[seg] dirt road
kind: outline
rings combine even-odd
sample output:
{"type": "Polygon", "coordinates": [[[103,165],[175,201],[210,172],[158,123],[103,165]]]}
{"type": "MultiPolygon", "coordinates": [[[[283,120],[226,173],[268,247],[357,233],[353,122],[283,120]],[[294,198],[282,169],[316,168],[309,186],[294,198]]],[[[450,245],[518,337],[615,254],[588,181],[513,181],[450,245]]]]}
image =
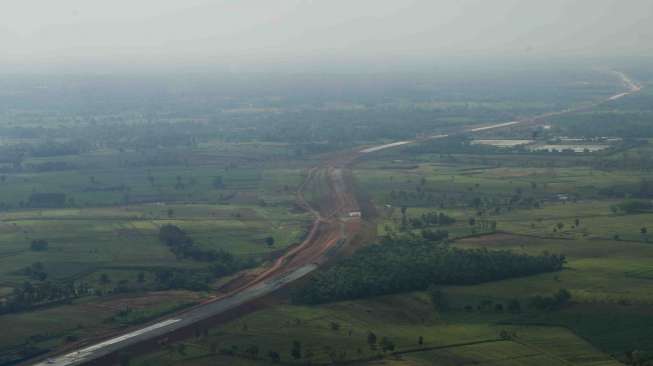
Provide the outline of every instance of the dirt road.
{"type": "Polygon", "coordinates": [[[298,203],[314,216],[314,221],[305,240],[299,245],[291,249],[252,279],[224,294],[202,304],[179,313],[172,317],[80,349],[66,354],[50,358],[36,365],[70,366],[88,363],[128,347],[147,341],[160,338],[167,334],[196,324],[273,292],[283,286],[308,274],[329,258],[333,250],[344,244],[359,230],[361,217],[350,217],[349,212],[360,210],[352,190],[344,176],[344,170],[352,158],[350,154],[340,159],[331,159],[309,170],[307,177],[298,191],[298,203]],[[304,196],[308,185],[317,179],[325,179],[329,190],[324,200],[330,204],[321,205],[319,209],[312,206],[304,196]]]}
{"type": "MultiPolygon", "coordinates": [[[[331,257],[333,252],[353,238],[361,229],[361,218],[356,215],[360,209],[350,182],[346,177],[350,172],[350,166],[360,156],[425,140],[446,138],[450,135],[435,135],[420,139],[395,142],[334,155],[308,171],[307,177],[298,190],[297,198],[300,205],[314,216],[314,221],[305,240],[299,245],[291,249],[252,278],[235,287],[228,293],[170,317],[86,347],[42,361],[36,365],[43,366],[47,365],[66,366],[85,364],[142,342],[158,339],[172,332],[189,327],[250,302],[273,292],[287,284],[310,273],[331,257]],[[328,190],[321,205],[311,204],[305,197],[308,187],[318,179],[325,179],[328,190]]],[[[464,129],[458,133],[473,133],[509,127],[536,121],[549,116],[578,111],[570,109],[541,115],[526,119],[464,129]]],[[[616,72],[629,90],[611,97],[600,103],[615,100],[637,92],[642,88],[622,73],[616,72]]]]}

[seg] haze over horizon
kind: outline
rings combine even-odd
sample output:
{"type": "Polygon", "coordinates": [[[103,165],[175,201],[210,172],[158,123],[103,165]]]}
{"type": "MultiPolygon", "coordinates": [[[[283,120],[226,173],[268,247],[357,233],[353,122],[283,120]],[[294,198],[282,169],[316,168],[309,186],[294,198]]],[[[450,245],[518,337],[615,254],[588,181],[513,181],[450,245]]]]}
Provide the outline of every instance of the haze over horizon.
{"type": "Polygon", "coordinates": [[[113,365],[130,366],[288,366],[346,364],[354,365],[653,366],[653,0],[4,0],[0,9],[0,322],[7,331],[0,335],[0,365],[61,366],[113,365]]]}
{"type": "Polygon", "coordinates": [[[142,69],[186,67],[191,66],[216,67],[226,71],[290,69],[315,69],[336,63],[391,65],[426,61],[440,62],[449,59],[507,58],[648,57],[652,55],[653,26],[648,19],[653,12],[653,2],[646,0],[594,0],[530,2],[518,0],[361,1],[349,2],[341,0],[321,1],[284,0],[272,2],[246,1],[171,0],[113,1],[64,0],[55,2],[25,0],[5,5],[0,17],[0,72],[16,70],[142,69]]]}

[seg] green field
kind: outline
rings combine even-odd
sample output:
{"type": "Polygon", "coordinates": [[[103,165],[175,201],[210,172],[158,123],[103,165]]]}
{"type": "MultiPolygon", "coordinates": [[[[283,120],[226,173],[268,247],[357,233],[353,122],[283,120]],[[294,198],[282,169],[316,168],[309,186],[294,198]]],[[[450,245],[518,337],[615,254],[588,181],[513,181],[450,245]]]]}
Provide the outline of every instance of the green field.
{"type": "MultiPolygon", "coordinates": [[[[424,212],[442,212],[459,220],[454,225],[431,228],[448,230],[453,238],[476,235],[482,230],[469,224],[469,219],[494,221],[500,234],[457,240],[455,246],[509,250],[520,253],[537,254],[544,252],[565,254],[569,262],[561,273],[534,276],[472,286],[447,287],[446,292],[452,305],[459,309],[485,302],[505,304],[513,298],[527,304],[532,296],[551,294],[563,287],[572,293],[573,305],[560,311],[528,314],[504,322],[511,324],[546,324],[566,327],[603,350],[623,360],[625,352],[636,350],[648,355],[653,353],[650,319],[653,289],[652,274],[653,244],[649,232],[653,222],[653,214],[646,212],[627,214],[614,212],[611,207],[625,200],[605,193],[626,188],[635,194],[651,176],[649,171],[629,169],[625,162],[622,169],[595,169],[591,167],[600,157],[552,157],[512,155],[499,154],[483,157],[466,154],[454,155],[413,154],[389,151],[382,159],[366,162],[357,167],[356,177],[374,199],[380,216],[377,224],[379,234],[384,235],[388,228],[394,232],[401,231],[401,215],[398,205],[406,207],[406,217],[420,217],[424,212]],[[532,198],[528,207],[510,201],[514,196],[532,198]]],[[[600,159],[628,161],[645,153],[649,146],[611,154],[600,159]]],[[[420,229],[408,228],[419,236],[420,229]]]]}
{"type": "Polygon", "coordinates": [[[298,339],[311,356],[314,363],[329,363],[333,359],[360,360],[362,364],[384,352],[370,350],[366,335],[371,331],[379,338],[388,337],[395,344],[398,355],[387,354],[382,364],[413,365],[455,365],[464,362],[504,365],[539,365],[558,364],[581,365],[619,365],[608,353],[623,359],[624,352],[633,349],[649,352],[653,349],[653,341],[650,337],[653,282],[647,277],[653,249],[649,244],[600,240],[582,240],[542,239],[524,236],[502,234],[460,240],[454,245],[462,247],[485,247],[491,249],[508,249],[519,252],[538,253],[545,251],[566,253],[569,263],[562,272],[501,281],[471,286],[443,286],[450,309],[442,313],[434,310],[427,295],[423,293],[397,295],[311,307],[303,307],[284,305],[261,311],[210,331],[209,338],[189,342],[189,355],[183,356],[172,351],[145,356],[138,364],[201,364],[216,359],[210,353],[210,344],[218,344],[220,349],[234,350],[237,356],[233,362],[249,357],[245,350],[255,344],[263,355],[256,356],[263,365],[271,361],[265,357],[269,350],[278,351],[285,362],[306,363],[307,359],[293,360],[290,355],[291,342],[298,339]],[[532,296],[550,294],[564,287],[572,293],[573,304],[554,312],[531,310],[528,305],[532,296]],[[524,310],[517,314],[475,309],[480,304],[485,303],[506,305],[512,298],[521,301],[524,310]],[[516,333],[516,337],[502,341],[499,335],[502,330],[516,333]],[[421,345],[416,341],[421,335],[425,342],[421,345]],[[419,350],[440,347],[444,348],[425,351],[419,350]],[[472,311],[464,310],[471,305],[472,311]]]}
{"type": "Polygon", "coordinates": [[[178,225],[190,235],[200,247],[208,249],[224,249],[238,256],[257,258],[297,242],[304,234],[306,223],[310,218],[295,208],[295,190],[303,179],[303,167],[295,165],[291,169],[281,162],[287,158],[287,145],[256,143],[229,144],[208,141],[193,148],[163,149],[159,152],[102,150],[79,155],[29,159],[22,163],[25,168],[48,163],[69,163],[66,169],[51,171],[32,171],[28,168],[19,173],[3,175],[0,192],[0,201],[5,209],[0,212],[0,283],[10,285],[24,281],[17,271],[32,263],[42,261],[52,279],[75,277],[106,267],[192,266],[194,263],[180,263],[157,239],[158,227],[167,224],[178,225]],[[61,207],[30,207],[29,197],[34,193],[62,193],[67,198],[61,207]],[[48,252],[34,252],[29,250],[30,241],[43,238],[51,244],[48,252]],[[275,246],[265,246],[264,239],[267,235],[275,238],[275,246]]]}
{"type": "Polygon", "coordinates": [[[279,352],[283,364],[328,364],[341,361],[361,365],[450,365],[473,364],[504,365],[616,365],[628,359],[627,353],[634,351],[640,358],[653,356],[653,339],[650,335],[653,300],[653,244],[643,228],[652,229],[653,212],[626,213],[613,211],[612,207],[637,192],[642,183],[653,178],[650,171],[626,169],[598,169],[594,166],[603,158],[614,161],[639,154],[648,147],[639,147],[629,150],[581,156],[552,156],[497,153],[493,155],[415,153],[409,149],[381,153],[375,160],[368,159],[357,165],[354,172],[357,187],[373,200],[377,213],[375,221],[378,234],[420,235],[422,227],[402,227],[402,206],[409,220],[435,211],[457,219],[453,224],[425,228],[447,230],[454,247],[508,250],[523,254],[560,253],[567,257],[564,271],[474,285],[441,287],[449,305],[446,311],[434,311],[427,293],[411,293],[307,307],[284,304],[260,311],[209,331],[208,336],[185,342],[184,355],[175,346],[136,359],[136,364],[207,365],[213,362],[249,365],[270,364],[269,351],[279,352]],[[567,289],[572,295],[571,303],[559,309],[539,310],[530,305],[534,296],[551,296],[560,289],[567,289]],[[379,342],[384,336],[394,344],[394,350],[371,349],[367,338],[372,331],[379,342]],[[301,342],[302,356],[298,360],[291,355],[294,340],[301,342]],[[517,313],[505,311],[509,302],[517,300],[522,309],[517,313]],[[495,222],[497,232],[480,227],[479,222],[495,222]],[[622,196],[614,195],[614,191],[627,193],[622,196]]]}
{"type": "Polygon", "coordinates": [[[277,165],[277,161],[285,161],[284,155],[275,157],[274,152],[256,149],[250,155],[238,156],[237,151],[226,155],[205,153],[197,150],[175,152],[168,162],[161,155],[146,156],[136,155],[135,162],[130,162],[130,157],[118,152],[97,152],[79,156],[69,156],[50,158],[39,158],[38,162],[28,162],[23,164],[68,164],[65,169],[53,171],[41,171],[29,169],[25,172],[6,175],[0,193],[0,203],[7,208],[17,208],[28,205],[29,198],[32,193],[66,193],[66,207],[90,207],[145,203],[169,202],[252,203],[288,204],[292,199],[295,187],[302,181],[301,169],[290,169],[277,165]],[[222,184],[215,187],[214,179],[221,176],[222,184]],[[164,159],[159,163],[151,159],[164,159]],[[270,159],[268,163],[259,159],[270,159]],[[267,152],[272,155],[263,158],[267,152]]]}
{"type": "Polygon", "coordinates": [[[32,349],[36,350],[57,348],[78,340],[92,338],[104,333],[124,330],[126,326],[131,326],[143,323],[176,310],[195,304],[203,299],[202,295],[186,291],[170,291],[136,295],[120,295],[102,298],[90,298],[78,300],[71,303],[41,310],[1,316],[2,324],[13,331],[0,334],[0,361],[9,362],[23,357],[27,349],[32,349]]]}
{"type": "Polygon", "coordinates": [[[1,214],[0,239],[0,262],[3,270],[0,279],[6,283],[16,283],[23,280],[16,272],[34,262],[44,262],[48,273],[54,278],[68,278],[105,267],[128,267],[185,266],[194,264],[178,261],[174,256],[157,238],[159,226],[166,224],[174,224],[186,230],[201,247],[226,250],[241,256],[259,256],[297,242],[304,233],[307,217],[302,213],[293,214],[286,207],[239,205],[184,204],[161,205],[153,204],[111,208],[69,209],[17,211],[1,214]],[[47,239],[50,245],[47,252],[35,252],[29,250],[30,242],[35,239],[47,239]],[[272,247],[266,246],[263,239],[268,235],[273,236],[276,244],[272,247]],[[172,217],[166,218],[168,209],[175,210],[172,217]]]}
{"type": "MultiPolygon", "coordinates": [[[[642,234],[641,229],[652,225],[653,213],[625,214],[612,212],[611,206],[622,202],[624,198],[607,197],[601,193],[612,187],[638,187],[643,181],[652,180],[650,173],[627,170],[598,171],[584,166],[560,168],[495,167],[463,164],[475,158],[467,156],[459,157],[461,164],[457,166],[447,165],[437,162],[441,158],[428,155],[410,156],[410,159],[396,159],[404,156],[400,152],[378,161],[370,161],[360,165],[355,172],[358,182],[374,200],[383,217],[378,223],[380,235],[384,234],[387,228],[397,230],[401,219],[399,206],[407,207],[407,217],[418,217],[427,212],[442,212],[457,219],[458,223],[447,228],[454,237],[475,234],[483,231],[467,224],[469,219],[497,221],[497,230],[555,238],[580,239],[614,239],[645,242],[653,239],[646,234],[642,234]],[[516,196],[530,199],[538,207],[508,203],[516,196]],[[426,163],[422,160],[431,158],[437,161],[426,163]],[[480,203],[475,206],[470,203],[476,199],[480,203]],[[576,218],[580,222],[576,228],[576,218]]],[[[519,162],[522,158],[517,155],[512,163],[519,162]]],[[[506,159],[503,155],[496,159],[506,159]]]]}
{"type": "Polygon", "coordinates": [[[201,293],[189,295],[173,291],[163,292],[163,302],[138,304],[140,299],[150,298],[149,291],[156,289],[155,272],[161,269],[203,269],[209,264],[187,259],[178,259],[158,238],[159,227],[170,224],[185,230],[201,250],[225,250],[243,261],[264,262],[287,247],[301,241],[312,217],[295,206],[295,193],[305,174],[302,164],[287,165],[288,145],[252,143],[235,144],[207,142],[191,149],[162,149],[160,153],[128,151],[101,150],[85,154],[45,158],[30,158],[23,162],[23,172],[4,175],[0,188],[0,296],[5,296],[28,281],[39,284],[25,269],[39,262],[47,276],[46,281],[85,284],[100,296],[83,297],[68,305],[57,304],[17,314],[0,315],[0,321],[20,331],[5,334],[0,340],[0,359],[14,359],[27,344],[36,349],[47,349],[60,346],[69,338],[85,338],[143,319],[149,319],[205,296],[201,293]],[[33,193],[64,193],[67,200],[59,207],[33,207],[29,200],[33,193]],[[125,305],[134,310],[112,322],[105,322],[124,308],[111,305],[115,296],[134,300],[137,305],[125,305]],[[47,251],[31,251],[30,242],[41,239],[48,241],[47,251]],[[40,171],[36,167],[64,163],[68,165],[55,171],[40,171]],[[129,294],[111,295],[119,286],[129,288],[129,294]],[[266,245],[266,237],[274,238],[274,245],[266,245]]]}
{"type": "MultiPolygon", "coordinates": [[[[199,76],[153,80],[89,80],[37,78],[2,84],[0,119],[0,303],[0,323],[12,331],[0,335],[0,365],[142,324],[213,296],[241,270],[268,263],[304,238],[313,218],[297,204],[297,190],[311,173],[310,168],[359,147],[446,133],[450,137],[367,154],[351,170],[368,231],[356,239],[379,237],[435,236],[434,230],[448,231],[447,245],[539,255],[545,252],[566,255],[567,261],[563,271],[472,285],[439,287],[448,306],[436,310],[428,290],[312,306],[289,303],[289,290],[269,298],[271,306],[212,329],[197,328],[197,337],[166,345],[147,355],[131,355],[131,365],[269,365],[278,353],[281,364],[426,365],[615,365],[634,357],[653,359],[653,211],[618,212],[612,208],[630,198],[649,202],[653,193],[653,131],[650,126],[651,91],[526,124],[472,134],[457,134],[464,126],[496,123],[599,102],[624,89],[613,73],[580,67],[545,65],[502,70],[427,74],[352,76],[320,75],[235,77],[199,80],[199,76]],[[582,145],[599,144],[610,147],[599,152],[552,153],[472,145],[471,139],[532,140],[539,146],[577,140],[582,145]],[[161,226],[176,225],[193,240],[187,252],[158,237],[161,226]],[[551,296],[563,288],[571,293],[571,301],[547,310],[534,306],[534,296],[551,296]],[[453,224],[419,223],[424,214],[442,213],[456,220],[453,224]],[[70,295],[29,300],[53,288],[70,295]],[[37,240],[47,240],[47,251],[31,246],[37,240]],[[47,80],[53,94],[40,94],[47,80]],[[507,310],[517,300],[520,311],[507,310]],[[78,90],[92,91],[80,98],[78,90]]],[[[317,210],[331,209],[334,203],[324,199],[330,187],[322,169],[305,185],[305,199],[317,210]]]]}
{"type": "Polygon", "coordinates": [[[230,364],[246,363],[248,358],[258,360],[258,364],[269,364],[268,351],[279,352],[284,363],[305,364],[329,364],[334,362],[359,360],[358,364],[378,364],[373,359],[385,356],[383,364],[430,365],[458,365],[462,362],[519,365],[567,364],[572,365],[617,365],[618,363],[566,329],[559,327],[498,324],[502,316],[457,312],[437,313],[423,294],[416,293],[397,296],[388,296],[364,301],[346,302],[316,307],[279,306],[250,315],[209,332],[208,336],[186,342],[186,355],[179,354],[175,348],[138,358],[136,364],[143,365],[167,364],[172,365],[204,365],[210,360],[221,360],[211,353],[211,348],[217,348],[217,353],[234,357],[222,358],[230,364]],[[385,336],[396,346],[393,351],[382,351],[379,345],[371,346],[367,339],[370,332],[376,334],[378,342],[385,336]],[[295,359],[290,354],[293,340],[301,343],[302,357],[295,359]],[[500,335],[502,331],[512,334],[511,339],[503,339],[500,335]],[[253,346],[259,350],[255,357],[247,352],[253,346]],[[418,342],[422,336],[422,345],[418,342]]]}

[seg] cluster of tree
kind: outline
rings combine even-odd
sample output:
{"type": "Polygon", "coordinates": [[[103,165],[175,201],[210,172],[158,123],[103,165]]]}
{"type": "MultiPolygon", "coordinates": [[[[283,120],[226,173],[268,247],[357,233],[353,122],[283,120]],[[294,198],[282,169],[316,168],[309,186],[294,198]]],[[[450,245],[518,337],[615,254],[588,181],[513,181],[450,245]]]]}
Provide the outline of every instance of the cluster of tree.
{"type": "Polygon", "coordinates": [[[30,244],[30,249],[33,251],[47,251],[49,246],[49,242],[43,239],[34,239],[30,244]]]}
{"type": "Polygon", "coordinates": [[[541,203],[536,197],[525,194],[521,188],[517,188],[513,194],[504,202],[504,205],[511,209],[514,207],[527,208],[541,208],[541,203]]]}
{"type": "Polygon", "coordinates": [[[505,311],[512,313],[520,313],[522,310],[521,303],[518,299],[513,299],[509,300],[506,304],[500,302],[496,303],[488,299],[484,299],[479,302],[475,307],[471,305],[465,305],[464,310],[471,313],[475,309],[479,312],[485,313],[493,311],[497,313],[502,313],[505,311]]]}
{"type": "MultiPolygon", "coordinates": [[[[45,267],[41,262],[36,262],[16,272],[21,275],[28,276],[30,280],[15,288],[0,304],[0,313],[26,310],[47,304],[65,302],[71,299],[92,295],[101,296],[108,294],[125,293],[144,289],[145,272],[137,272],[136,281],[140,286],[130,286],[130,280],[124,279],[113,281],[107,273],[101,273],[98,278],[98,286],[91,286],[88,282],[50,280],[45,267]]],[[[171,275],[165,275],[166,270],[160,270],[157,274],[155,286],[159,289],[177,288],[192,289],[206,289],[210,281],[219,275],[225,273],[224,267],[213,266],[202,270],[190,271],[186,273],[171,275]]],[[[171,272],[178,272],[174,268],[171,272]]],[[[247,265],[252,265],[248,261],[247,265]]]]}
{"type": "Polygon", "coordinates": [[[206,250],[201,248],[196,245],[191,237],[182,229],[174,225],[169,224],[161,227],[159,233],[159,239],[163,244],[167,245],[174,254],[180,259],[186,258],[198,261],[211,263],[208,267],[200,269],[184,269],[168,268],[157,270],[155,274],[155,281],[159,288],[172,289],[207,290],[210,282],[216,278],[232,274],[240,270],[254,265],[253,260],[241,260],[225,250],[206,250]]]}
{"type": "Polygon", "coordinates": [[[390,339],[386,337],[382,337],[379,343],[377,335],[373,332],[369,330],[367,337],[367,341],[368,345],[372,351],[376,351],[380,348],[384,353],[389,351],[391,352],[395,350],[395,344],[390,339]]]}
{"type": "Polygon", "coordinates": [[[86,284],[75,284],[71,282],[61,282],[47,281],[34,284],[28,281],[13,289],[11,294],[6,297],[4,302],[0,302],[0,314],[26,310],[38,306],[56,302],[67,301],[84,295],[89,293],[89,289],[86,284]]]}
{"type": "Polygon", "coordinates": [[[447,310],[449,306],[448,302],[444,293],[439,287],[434,285],[430,285],[427,289],[433,306],[436,310],[441,311],[447,310]]]}
{"type": "Polygon", "coordinates": [[[448,239],[449,235],[448,231],[444,230],[435,230],[423,229],[421,232],[421,236],[426,240],[430,241],[437,242],[448,239]]]}
{"type": "Polygon", "coordinates": [[[191,237],[187,235],[187,233],[175,225],[168,224],[161,227],[159,231],[158,237],[161,242],[169,247],[172,252],[179,258],[187,257],[185,253],[193,247],[194,247],[194,243],[191,237]]]}
{"type": "Polygon", "coordinates": [[[458,285],[473,284],[541,273],[561,270],[565,262],[565,256],[545,253],[538,256],[518,254],[507,251],[491,251],[483,249],[462,249],[452,248],[445,244],[438,244],[419,238],[393,238],[387,237],[379,244],[361,249],[351,257],[328,269],[319,271],[312,276],[305,286],[294,293],[295,302],[313,304],[418,290],[426,290],[431,284],[444,285],[458,285]]]}
{"type": "MultiPolygon", "coordinates": [[[[560,95],[560,88],[550,88],[537,100],[545,102],[534,108],[532,103],[516,103],[495,108],[486,103],[489,98],[524,99],[525,91],[560,81],[533,80],[527,84],[506,86],[503,82],[481,82],[451,83],[448,76],[408,78],[377,74],[373,79],[344,77],[339,79],[316,77],[286,80],[264,77],[253,91],[250,80],[205,78],[192,82],[199,87],[180,87],[178,80],[157,81],[121,80],[111,85],[94,81],[73,81],[69,90],[58,90],[44,98],[28,88],[16,86],[19,97],[0,95],[0,103],[29,111],[29,121],[48,118],[54,113],[60,116],[62,127],[3,127],[0,132],[13,136],[29,136],[33,138],[48,138],[74,137],[102,147],[149,148],[191,144],[196,138],[217,136],[228,141],[262,140],[306,143],[328,141],[337,143],[385,138],[414,138],[417,133],[431,132],[435,128],[459,128],[461,120],[483,123],[512,118],[516,115],[537,114],[570,95],[560,95]],[[350,101],[355,108],[343,108],[339,105],[342,100],[350,101]],[[89,90],[83,96],[70,94],[70,90],[89,90]],[[273,108],[276,113],[260,113],[255,111],[273,108]],[[247,109],[252,113],[230,113],[234,110],[247,109]],[[265,95],[278,95],[283,97],[273,101],[265,95]],[[434,104],[423,101],[434,98],[442,102],[434,104]],[[465,95],[468,101],[459,101],[459,95],[465,95]],[[328,107],[334,101],[338,107],[328,107]]],[[[18,116],[15,125],[21,125],[24,117],[18,116]]],[[[320,145],[325,149],[333,147],[332,143],[320,145]]]]}
{"type": "MultiPolygon", "coordinates": [[[[234,135],[234,139],[255,138],[257,134],[262,140],[285,142],[313,142],[326,141],[330,142],[319,147],[323,149],[337,149],[357,141],[366,141],[385,138],[396,139],[414,138],[415,135],[426,131],[432,131],[434,122],[441,127],[448,125],[453,127],[454,123],[446,119],[447,113],[441,112],[435,117],[431,111],[412,109],[396,109],[384,107],[379,109],[339,110],[320,111],[312,110],[295,111],[284,113],[267,114],[259,118],[256,130],[252,131],[242,131],[240,135],[234,135]],[[316,121],[305,128],[297,128],[303,125],[306,121],[316,121]],[[401,123],[404,128],[396,129],[397,123],[401,123]],[[243,132],[249,132],[249,136],[245,136],[243,132]]],[[[486,120],[489,116],[479,113],[476,117],[486,120]]],[[[465,113],[474,113],[466,109],[465,113]]]]}
{"type": "Polygon", "coordinates": [[[630,199],[632,200],[627,200],[621,203],[611,206],[611,210],[616,213],[621,212],[627,214],[634,214],[638,213],[647,212],[653,210],[653,204],[651,201],[639,200],[634,200],[630,199]]]}
{"type": "Polygon", "coordinates": [[[216,262],[221,263],[224,267],[229,267],[236,262],[235,256],[223,250],[205,250],[197,246],[189,235],[182,229],[174,225],[169,224],[161,227],[158,236],[160,241],[164,244],[168,246],[178,259],[188,258],[193,260],[205,262],[216,262]]]}
{"type": "MultiPolygon", "coordinates": [[[[130,187],[125,185],[126,184],[119,184],[121,185],[107,186],[92,186],[86,187],[81,191],[86,192],[121,192],[130,191],[131,189],[130,187]]],[[[97,184],[97,182],[93,180],[90,184],[97,184]]]]}
{"type": "MultiPolygon", "coordinates": [[[[653,127],[650,123],[653,113],[650,109],[643,104],[642,107],[649,110],[643,111],[641,108],[636,111],[628,112],[621,111],[617,112],[613,111],[578,113],[554,117],[552,121],[558,121],[563,130],[561,132],[568,136],[576,136],[583,137],[587,136],[588,131],[592,131],[592,135],[597,136],[612,136],[624,138],[631,138],[635,139],[649,137],[653,137],[653,127]]],[[[651,101],[649,96],[648,105],[650,105],[651,101]]]]}
{"type": "Polygon", "coordinates": [[[142,125],[128,124],[118,124],[107,128],[113,128],[116,136],[115,140],[105,142],[115,148],[128,149],[137,149],[141,150],[158,148],[185,147],[194,146],[196,142],[195,137],[187,130],[188,125],[181,123],[161,123],[157,124],[146,124],[142,125]]]}
{"type": "Polygon", "coordinates": [[[27,267],[26,267],[21,271],[23,275],[25,275],[29,277],[34,280],[40,281],[44,281],[47,277],[47,273],[45,271],[43,264],[40,262],[36,262],[31,265],[27,267]]]}
{"type": "Polygon", "coordinates": [[[215,278],[209,270],[205,269],[200,270],[188,269],[165,268],[155,272],[154,278],[157,288],[161,290],[170,289],[185,289],[193,291],[203,291],[208,290],[210,282],[215,278]]]}
{"type": "Polygon", "coordinates": [[[622,198],[629,197],[642,198],[644,199],[649,198],[653,198],[653,181],[644,178],[637,184],[631,184],[613,185],[608,187],[602,188],[597,191],[598,194],[609,197],[615,197],[622,198]]]}
{"type": "Polygon", "coordinates": [[[224,181],[222,176],[217,176],[213,178],[212,185],[214,189],[223,189],[225,186],[224,181]]]}
{"type": "Polygon", "coordinates": [[[418,217],[410,217],[408,214],[408,208],[405,206],[401,206],[401,230],[428,228],[430,226],[447,226],[455,223],[456,219],[441,212],[432,212],[424,213],[418,217]]]}
{"type": "Polygon", "coordinates": [[[66,202],[66,194],[62,193],[32,193],[29,197],[28,202],[28,206],[34,208],[61,208],[65,206],[66,202]]]}
{"type": "Polygon", "coordinates": [[[441,212],[430,212],[422,214],[420,218],[410,218],[410,222],[412,226],[416,228],[430,226],[448,226],[454,224],[456,221],[456,219],[441,212]]]}
{"type": "Polygon", "coordinates": [[[51,350],[51,349],[35,345],[34,338],[40,339],[44,337],[44,335],[38,335],[29,337],[27,342],[19,346],[9,350],[5,349],[0,354],[0,365],[15,365],[27,362],[35,357],[45,354],[51,350]]]}
{"type": "MultiPolygon", "coordinates": [[[[401,190],[398,191],[392,190],[386,200],[396,206],[437,206],[441,208],[450,207],[460,207],[465,206],[476,209],[479,213],[484,213],[491,209],[496,213],[500,212],[502,208],[509,211],[516,207],[523,208],[540,208],[544,202],[535,195],[535,187],[529,195],[520,188],[515,189],[515,192],[508,196],[501,195],[480,197],[473,193],[473,189],[479,189],[478,184],[473,187],[469,187],[465,190],[461,189],[457,191],[446,194],[436,194],[418,186],[417,190],[413,192],[401,190]]],[[[417,225],[432,225],[436,223],[432,221],[429,224],[429,218],[420,217],[422,218],[411,218],[417,225]],[[415,221],[417,219],[422,221],[415,221]]],[[[446,225],[453,224],[456,220],[449,222],[437,222],[438,225],[446,225]]],[[[531,183],[536,186],[537,183],[531,183]]]]}
{"type": "Polygon", "coordinates": [[[497,222],[495,220],[491,220],[477,219],[473,217],[468,219],[468,224],[473,227],[473,229],[475,233],[477,227],[479,229],[483,232],[492,232],[496,231],[497,226],[497,222]]]}
{"type": "Polygon", "coordinates": [[[233,273],[224,271],[222,266],[214,267],[212,266],[208,268],[198,269],[186,269],[168,268],[157,270],[154,275],[154,279],[157,289],[163,290],[166,289],[185,289],[195,291],[203,291],[208,290],[210,284],[215,278],[233,273]]]}
{"type": "MultiPolygon", "coordinates": [[[[218,354],[230,356],[238,356],[251,359],[268,359],[274,364],[282,361],[281,353],[275,350],[269,350],[266,355],[257,345],[253,344],[242,346],[234,345],[229,348],[223,348],[219,349],[217,342],[213,342],[208,345],[211,354],[218,354]]],[[[296,362],[304,359],[303,364],[312,364],[316,356],[314,347],[305,347],[300,340],[293,340],[290,345],[289,356],[296,362]]],[[[394,351],[396,347],[394,342],[389,337],[379,337],[373,331],[369,331],[364,335],[371,351],[375,352],[380,350],[384,353],[394,351]]],[[[347,351],[335,348],[328,345],[323,345],[323,352],[330,360],[334,364],[346,362],[347,358],[347,351]]],[[[201,331],[196,331],[196,337],[203,337],[201,331]]],[[[334,328],[333,325],[338,324],[332,321],[332,330],[336,331],[340,328],[334,328]]],[[[359,357],[363,352],[361,348],[357,349],[359,357]]],[[[175,348],[169,348],[169,352],[174,352],[175,348]]],[[[350,329],[349,336],[353,334],[350,329]]],[[[420,337],[422,344],[423,342],[423,337],[420,337]]],[[[176,352],[179,353],[178,345],[176,352]]]]}
{"type": "Polygon", "coordinates": [[[81,140],[77,140],[73,143],[67,142],[61,142],[61,143],[49,141],[43,143],[30,146],[29,155],[36,157],[45,157],[69,155],[75,155],[90,151],[91,147],[89,144],[81,140]]]}
{"type": "Polygon", "coordinates": [[[442,205],[442,199],[437,196],[433,193],[428,191],[418,186],[415,191],[397,190],[399,191],[392,190],[387,197],[388,202],[396,206],[425,206],[442,205]]]}
{"type": "Polygon", "coordinates": [[[537,295],[531,299],[531,305],[535,308],[539,310],[554,310],[559,308],[569,303],[571,299],[571,294],[568,290],[564,289],[560,289],[558,292],[550,296],[545,296],[537,295]]]}
{"type": "Polygon", "coordinates": [[[29,170],[37,172],[44,172],[59,171],[70,170],[75,169],[75,165],[67,162],[49,161],[41,163],[34,163],[28,164],[26,168],[29,170]]]}
{"type": "Polygon", "coordinates": [[[105,322],[119,323],[121,325],[134,325],[146,323],[161,317],[166,314],[170,314],[185,308],[196,304],[196,302],[186,302],[184,303],[179,303],[173,306],[167,308],[162,311],[152,311],[149,309],[135,309],[128,307],[119,310],[113,315],[106,319],[105,322]]]}

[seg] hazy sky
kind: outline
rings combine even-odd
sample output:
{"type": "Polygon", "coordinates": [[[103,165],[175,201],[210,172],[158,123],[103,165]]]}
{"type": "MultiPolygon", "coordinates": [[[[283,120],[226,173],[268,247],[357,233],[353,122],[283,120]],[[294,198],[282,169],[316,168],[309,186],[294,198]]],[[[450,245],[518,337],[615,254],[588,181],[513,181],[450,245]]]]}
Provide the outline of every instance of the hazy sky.
{"type": "Polygon", "coordinates": [[[521,57],[634,55],[653,55],[653,0],[311,0],[0,0],[0,69],[18,66],[77,67],[102,67],[214,65],[236,69],[244,65],[313,64],[340,62],[391,63],[409,59],[434,60],[504,56],[521,57]]]}

